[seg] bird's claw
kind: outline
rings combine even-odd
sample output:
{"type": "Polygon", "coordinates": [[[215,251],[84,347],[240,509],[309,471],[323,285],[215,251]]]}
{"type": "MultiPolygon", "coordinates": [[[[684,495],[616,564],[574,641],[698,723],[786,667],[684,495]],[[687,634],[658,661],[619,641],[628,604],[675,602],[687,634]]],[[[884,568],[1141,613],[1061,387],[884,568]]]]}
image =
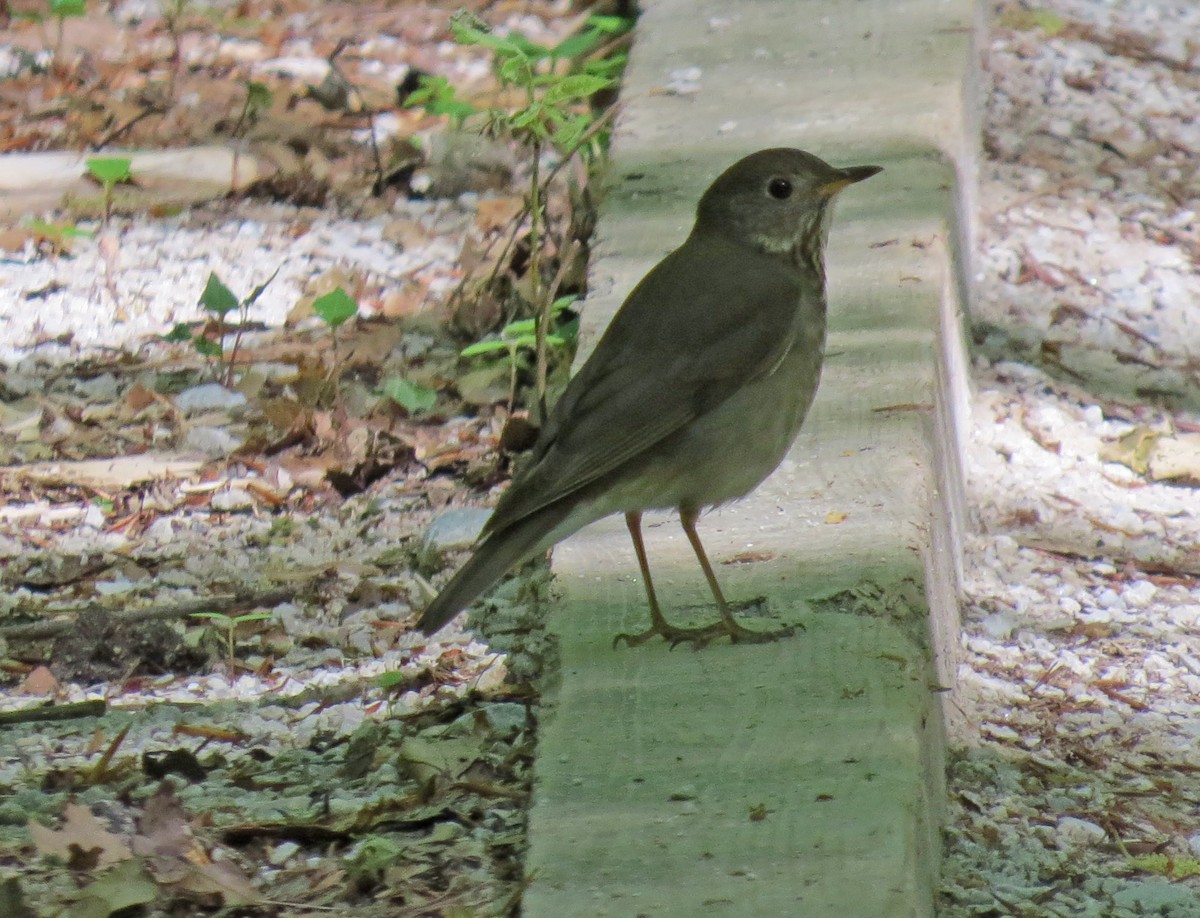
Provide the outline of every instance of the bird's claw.
{"type": "Polygon", "coordinates": [[[614,637],[613,648],[617,649],[623,641],[630,647],[638,646],[656,637],[661,637],[673,649],[680,644],[690,643],[695,651],[705,646],[714,638],[728,633],[722,623],[702,628],[678,628],[665,623],[661,626],[653,625],[640,633],[620,633],[614,637]]]}
{"type": "Polygon", "coordinates": [[[728,636],[733,644],[769,643],[784,637],[793,636],[796,628],[789,626],[769,631],[758,631],[746,628],[735,622],[720,621],[704,628],[678,628],[664,623],[660,625],[652,624],[647,630],[635,634],[621,633],[614,637],[613,648],[617,649],[624,641],[630,648],[643,644],[655,637],[661,637],[672,649],[681,644],[690,643],[693,650],[700,650],[716,638],[728,636]]]}

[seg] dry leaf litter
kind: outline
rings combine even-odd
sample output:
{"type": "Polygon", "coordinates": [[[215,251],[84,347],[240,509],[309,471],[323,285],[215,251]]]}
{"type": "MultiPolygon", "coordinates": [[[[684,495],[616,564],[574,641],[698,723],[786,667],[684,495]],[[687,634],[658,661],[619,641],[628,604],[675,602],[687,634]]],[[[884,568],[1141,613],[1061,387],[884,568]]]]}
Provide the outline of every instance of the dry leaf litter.
{"type": "MultiPolygon", "coordinates": [[[[357,295],[360,319],[340,331],[339,353],[350,369],[388,364],[434,379],[459,360],[439,308],[462,278],[464,252],[480,258],[479,235],[498,235],[522,189],[511,156],[491,145],[445,140],[445,120],[395,108],[396,87],[414,68],[448,77],[471,96],[495,90],[486,54],[445,41],[451,5],[304,8],[277,30],[278,8],[256,20],[252,3],[226,18],[220,3],[181,31],[181,105],[130,126],[130,146],[203,141],[220,87],[241,85],[227,75],[273,80],[281,136],[312,119],[311,101],[285,108],[285,88],[321,82],[339,36],[351,39],[338,62],[382,101],[373,123],[337,114],[319,130],[332,205],[310,206],[244,201],[211,203],[150,218],[116,215],[107,227],[84,216],[73,224],[94,234],[53,244],[22,221],[6,239],[0,272],[0,649],[5,666],[0,718],[41,705],[107,702],[103,718],[0,725],[0,911],[15,915],[91,896],[95,915],[142,903],[150,915],[270,901],[272,915],[318,906],[370,915],[507,914],[519,899],[526,801],[536,722],[527,684],[547,652],[502,654],[545,588],[544,575],[516,581],[498,591],[490,645],[452,625],[431,640],[409,630],[447,553],[471,544],[486,512],[457,505],[480,500],[453,472],[486,489],[500,479],[491,459],[502,417],[450,408],[438,423],[385,414],[377,396],[378,370],[347,376],[342,396],[351,421],[317,411],[301,448],[277,436],[292,418],[265,418],[263,393],[322,383],[330,331],[297,305],[340,283],[357,295]],[[197,301],[211,271],[242,297],[278,272],[249,311],[241,347],[254,393],[209,383],[201,356],[156,340],[182,322],[198,330],[208,318],[197,301]],[[421,136],[428,155],[403,193],[368,198],[369,129],[384,142],[390,131],[421,136]],[[269,614],[241,626],[228,659],[222,625],[190,617],[193,611],[269,614]],[[122,864],[80,889],[75,873],[122,864]],[[463,167],[484,157],[498,162],[486,176],[463,167]],[[15,659],[40,655],[53,665],[28,670],[15,659]],[[411,320],[403,334],[374,318],[411,320]],[[326,472],[348,479],[336,494],[326,472]]],[[[156,4],[127,3],[68,22],[64,46],[121,73],[133,86],[168,69],[173,48],[156,4]]],[[[553,45],[583,22],[566,1],[488,12],[500,25],[553,45]]],[[[68,107],[51,104],[17,125],[32,150],[94,140],[68,107]]],[[[0,46],[0,68],[11,75],[27,65],[40,34],[17,21],[0,46]]],[[[481,381],[475,405],[491,408],[497,386],[481,381]]]]}

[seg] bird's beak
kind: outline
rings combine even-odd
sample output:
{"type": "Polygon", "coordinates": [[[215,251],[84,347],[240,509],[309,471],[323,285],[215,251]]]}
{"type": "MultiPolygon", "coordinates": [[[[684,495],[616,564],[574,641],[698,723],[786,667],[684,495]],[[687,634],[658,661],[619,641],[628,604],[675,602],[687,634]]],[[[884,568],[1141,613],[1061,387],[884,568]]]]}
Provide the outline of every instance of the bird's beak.
{"type": "Polygon", "coordinates": [[[849,185],[862,181],[875,175],[882,171],[882,167],[871,165],[864,166],[851,166],[839,170],[840,176],[836,179],[826,183],[818,188],[818,192],[822,197],[831,198],[849,185]]]}

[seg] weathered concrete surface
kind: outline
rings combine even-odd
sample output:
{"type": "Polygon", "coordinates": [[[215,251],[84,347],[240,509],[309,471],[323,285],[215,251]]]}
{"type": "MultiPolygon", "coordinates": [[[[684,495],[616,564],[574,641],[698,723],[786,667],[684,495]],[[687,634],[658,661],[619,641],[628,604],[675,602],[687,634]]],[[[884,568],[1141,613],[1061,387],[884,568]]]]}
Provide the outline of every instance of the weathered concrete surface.
{"type": "MultiPolygon", "coordinates": [[[[562,638],[563,676],[542,736],[531,838],[527,916],[788,916],[888,918],[932,914],[942,764],[940,686],[951,680],[955,630],[958,418],[964,402],[954,251],[965,236],[954,189],[974,172],[964,129],[974,4],[965,0],[760,0],[756,2],[646,0],[630,67],[587,310],[585,342],[598,333],[638,277],[686,236],[697,195],[730,162],[762,146],[799,146],[842,165],[876,163],[886,172],[842,195],[830,245],[830,355],[813,413],[785,465],[752,497],[703,518],[701,533],[714,560],[753,559],[717,570],[731,599],[766,595],[773,614],[807,629],[776,645],[667,651],[661,644],[613,651],[613,634],[642,628],[647,618],[636,566],[621,520],[599,523],[559,548],[554,562],[565,596],[551,623],[562,638]],[[663,95],[673,70],[700,67],[698,94],[663,95]]],[[[648,527],[648,545],[660,595],[674,619],[711,619],[707,589],[675,520],[664,516],[648,527]]]]}

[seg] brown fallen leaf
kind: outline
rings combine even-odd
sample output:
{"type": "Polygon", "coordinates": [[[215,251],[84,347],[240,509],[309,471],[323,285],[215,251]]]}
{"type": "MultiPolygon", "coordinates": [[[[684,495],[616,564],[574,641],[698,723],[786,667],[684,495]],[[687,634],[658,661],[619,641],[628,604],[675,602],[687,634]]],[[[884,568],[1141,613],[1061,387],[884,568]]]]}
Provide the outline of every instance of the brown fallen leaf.
{"type": "Polygon", "coordinates": [[[120,837],[108,831],[96,816],[86,807],[70,802],[64,807],[62,828],[57,830],[51,829],[33,821],[29,823],[30,836],[39,855],[59,857],[74,870],[82,870],[113,865],[133,857],[133,852],[120,837]]]}

